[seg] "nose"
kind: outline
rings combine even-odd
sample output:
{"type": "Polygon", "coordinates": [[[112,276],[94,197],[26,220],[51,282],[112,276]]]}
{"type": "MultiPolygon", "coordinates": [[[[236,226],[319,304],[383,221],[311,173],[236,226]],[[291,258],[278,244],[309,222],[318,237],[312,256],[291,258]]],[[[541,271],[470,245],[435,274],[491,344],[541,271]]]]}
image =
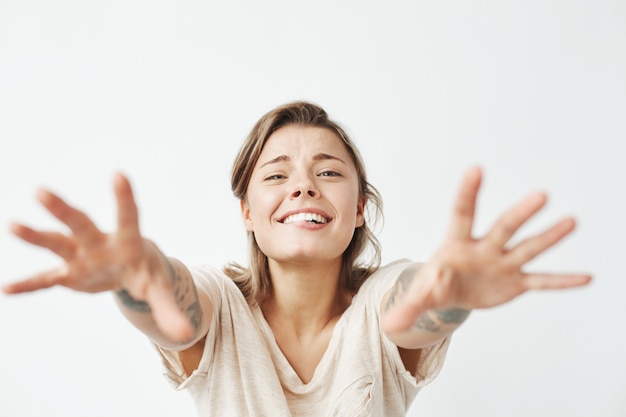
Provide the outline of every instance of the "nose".
{"type": "MultiPolygon", "coordinates": [[[[295,198],[301,197],[299,196],[302,195],[302,191],[298,190],[291,195],[295,198]]],[[[306,192],[310,197],[314,197],[316,196],[316,192],[313,190],[307,190],[307,192],[306,192]]]]}
{"type": "Polygon", "coordinates": [[[294,184],[294,189],[291,194],[291,198],[299,198],[305,194],[310,197],[314,198],[319,196],[320,194],[316,187],[314,182],[307,176],[301,176],[294,184]]]}

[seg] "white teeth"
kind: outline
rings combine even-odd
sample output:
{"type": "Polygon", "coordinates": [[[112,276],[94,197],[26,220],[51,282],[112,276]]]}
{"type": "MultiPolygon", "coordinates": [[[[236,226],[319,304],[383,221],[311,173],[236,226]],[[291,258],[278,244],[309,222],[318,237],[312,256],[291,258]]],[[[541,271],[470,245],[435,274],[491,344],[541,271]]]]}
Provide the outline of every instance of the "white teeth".
{"type": "Polygon", "coordinates": [[[320,214],[312,213],[298,213],[289,216],[284,219],[283,223],[286,224],[303,221],[312,222],[320,224],[327,223],[327,219],[320,214]]]}

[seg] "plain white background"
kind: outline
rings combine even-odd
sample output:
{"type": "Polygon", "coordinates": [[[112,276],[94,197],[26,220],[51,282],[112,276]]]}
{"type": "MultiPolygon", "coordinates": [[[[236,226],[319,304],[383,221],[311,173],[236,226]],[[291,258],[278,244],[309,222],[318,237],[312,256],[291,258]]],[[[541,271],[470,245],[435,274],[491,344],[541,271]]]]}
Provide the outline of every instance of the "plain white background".
{"type": "MultiPolygon", "coordinates": [[[[371,180],[384,196],[386,221],[380,234],[385,263],[398,258],[428,259],[445,231],[453,196],[463,171],[476,163],[485,169],[485,183],[480,197],[476,233],[483,234],[500,213],[531,191],[546,190],[551,197],[547,208],[524,228],[516,239],[526,238],[565,215],[574,214],[580,223],[574,235],[530,265],[536,271],[577,271],[594,273],[594,284],[582,290],[528,294],[497,309],[475,312],[455,336],[440,377],[418,395],[409,416],[572,416],[617,417],[626,415],[624,235],[626,206],[623,157],[626,134],[626,3],[620,0],[522,1],[221,1],[0,1],[0,283],[6,283],[58,264],[54,256],[20,242],[8,233],[8,223],[15,219],[40,228],[63,228],[38,206],[33,196],[38,186],[50,187],[90,214],[107,231],[114,225],[113,173],[119,170],[130,175],[139,202],[144,233],[156,241],[166,253],[192,265],[207,263],[218,267],[231,260],[245,261],[245,236],[236,201],[229,191],[229,169],[238,147],[255,121],[270,108],[290,100],[307,99],[321,104],[352,133],[365,158],[371,180]]],[[[195,412],[186,392],[174,392],[161,376],[160,362],[146,339],[122,318],[108,294],[85,295],[56,289],[18,297],[0,296],[0,416],[192,416],[195,412]]]]}

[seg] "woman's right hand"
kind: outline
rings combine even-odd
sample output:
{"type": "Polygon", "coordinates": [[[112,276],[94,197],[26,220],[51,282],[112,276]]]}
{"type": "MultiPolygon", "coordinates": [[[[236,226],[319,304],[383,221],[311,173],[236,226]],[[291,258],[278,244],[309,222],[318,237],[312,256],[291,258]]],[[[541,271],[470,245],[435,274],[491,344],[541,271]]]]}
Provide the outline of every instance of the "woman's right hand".
{"type": "Polygon", "coordinates": [[[58,285],[78,291],[92,293],[107,291],[124,291],[136,301],[147,303],[158,327],[164,335],[175,341],[187,341],[194,333],[189,319],[181,310],[176,301],[172,287],[171,265],[155,244],[141,236],[138,219],[138,213],[129,180],[121,174],[115,174],[114,187],[117,204],[117,230],[112,233],[103,233],[85,213],[69,205],[58,196],[48,190],[39,190],[37,196],[40,203],[54,216],[69,227],[70,233],[35,230],[22,224],[13,224],[10,229],[16,236],[29,243],[50,250],[62,259],[63,263],[60,267],[49,270],[3,287],[3,291],[8,294],[28,293],[58,285]]]}

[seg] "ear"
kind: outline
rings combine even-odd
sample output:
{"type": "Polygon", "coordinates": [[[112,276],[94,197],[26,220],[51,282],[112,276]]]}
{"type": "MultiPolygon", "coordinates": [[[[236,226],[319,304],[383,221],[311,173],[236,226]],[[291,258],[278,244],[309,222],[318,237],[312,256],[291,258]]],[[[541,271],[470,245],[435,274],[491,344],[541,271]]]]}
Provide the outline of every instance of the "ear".
{"type": "Polygon", "coordinates": [[[246,230],[251,232],[254,231],[252,220],[250,215],[250,211],[248,203],[244,200],[240,200],[240,204],[242,216],[246,230]]]}
{"type": "Polygon", "coordinates": [[[360,197],[357,206],[357,213],[355,227],[356,228],[363,226],[365,222],[364,215],[364,211],[367,200],[365,196],[361,198],[360,197]]]}

